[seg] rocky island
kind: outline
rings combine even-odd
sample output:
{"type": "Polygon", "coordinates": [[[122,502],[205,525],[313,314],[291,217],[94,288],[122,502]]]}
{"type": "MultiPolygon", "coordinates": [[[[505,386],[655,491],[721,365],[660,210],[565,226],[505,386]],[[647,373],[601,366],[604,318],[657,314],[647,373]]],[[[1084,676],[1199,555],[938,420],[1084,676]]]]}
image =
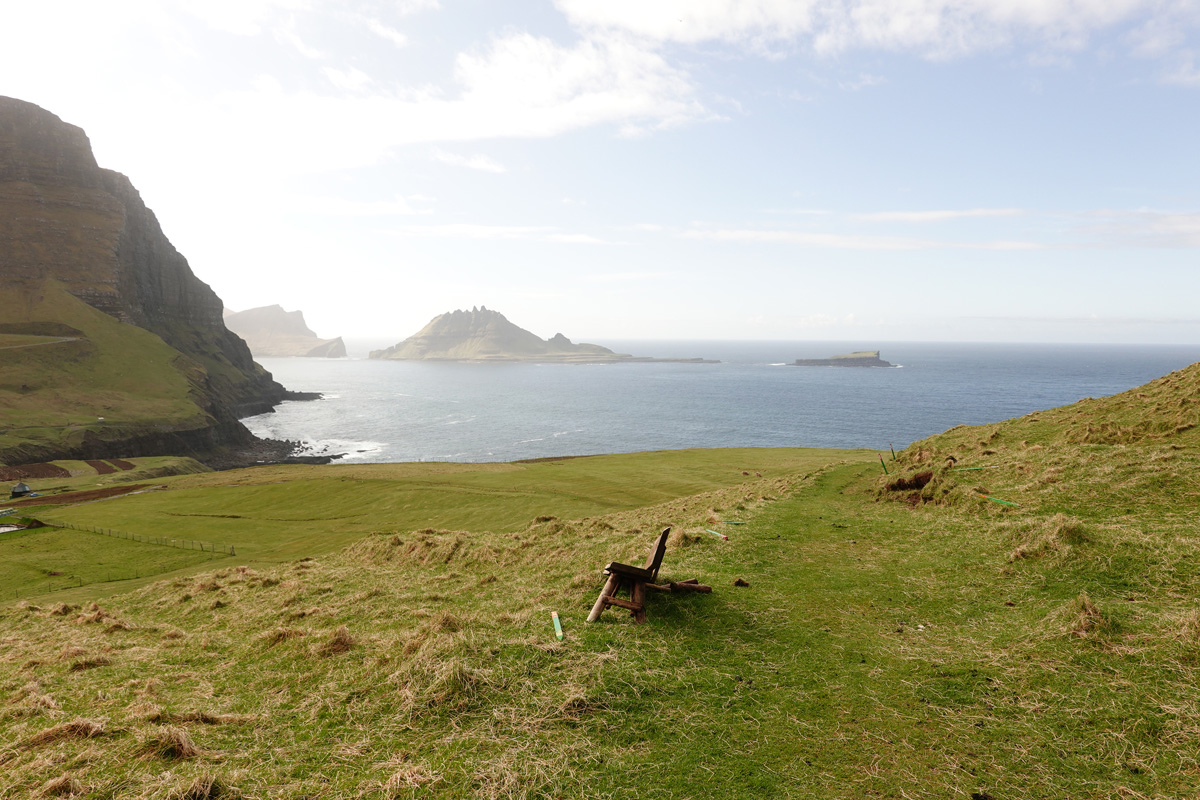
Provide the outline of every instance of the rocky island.
{"type": "Polygon", "coordinates": [[[370,358],[393,360],[520,361],[550,363],[591,363],[667,362],[716,363],[699,359],[660,359],[620,354],[600,345],[572,342],[560,332],[546,341],[511,322],[502,313],[480,306],[469,311],[457,310],[438,315],[416,334],[393,346],[382,350],[371,351],[370,358]]]}
{"type": "Polygon", "coordinates": [[[846,367],[893,367],[896,366],[880,358],[880,351],[857,351],[847,354],[837,355],[823,359],[796,359],[792,366],[823,366],[846,367]]]}
{"type": "Polygon", "coordinates": [[[255,362],[246,344],[222,323],[222,300],[193,273],[185,257],[172,246],[127,176],[98,166],[85,132],[32,103],[0,96],[0,463],[10,464],[57,458],[96,458],[180,454],[226,458],[255,449],[255,459],[265,457],[264,443],[253,436],[237,419],[269,410],[292,395],[255,362]]]}
{"type": "Polygon", "coordinates": [[[257,357],[296,357],[341,358],[348,354],[341,338],[321,339],[306,325],[302,311],[287,312],[278,304],[237,312],[226,309],[224,313],[224,321],[227,328],[240,336],[248,345],[252,354],[257,357]]]}

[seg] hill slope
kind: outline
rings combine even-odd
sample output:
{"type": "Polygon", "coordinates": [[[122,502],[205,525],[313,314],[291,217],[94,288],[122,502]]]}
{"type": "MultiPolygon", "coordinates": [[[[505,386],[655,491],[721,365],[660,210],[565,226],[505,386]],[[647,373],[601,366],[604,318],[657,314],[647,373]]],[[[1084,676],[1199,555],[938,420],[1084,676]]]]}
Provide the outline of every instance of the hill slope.
{"type": "Polygon", "coordinates": [[[654,454],[492,467],[468,479],[449,465],[403,465],[429,491],[403,495],[371,482],[358,468],[269,469],[181,478],[178,503],[168,493],[73,508],[71,514],[169,531],[181,522],[259,530],[270,519],[311,532],[374,529],[342,549],[274,564],[231,560],[220,570],[156,583],[97,606],[47,600],[14,604],[0,613],[0,729],[11,746],[1,757],[15,795],[76,789],[100,796],[175,796],[554,797],[1191,797],[1200,781],[1194,746],[1200,734],[1200,543],[1194,521],[1200,429],[1193,427],[1200,367],[1194,366],[1136,390],[989,426],[957,428],[907,448],[884,474],[873,454],[834,455],[774,470],[742,453],[654,454]],[[712,595],[654,594],[645,627],[610,609],[592,626],[583,623],[610,560],[638,563],[657,528],[675,526],[661,574],[671,580],[695,577],[715,586],[712,595]],[[685,474],[691,458],[708,481],[732,467],[733,485],[691,483],[692,495],[651,498],[659,481],[685,474]],[[531,488],[551,484],[564,512],[517,523],[511,509],[537,507],[531,488]],[[644,498],[638,506],[602,508],[620,485],[644,498]],[[567,638],[554,640],[551,610],[562,617],[567,638]]]}

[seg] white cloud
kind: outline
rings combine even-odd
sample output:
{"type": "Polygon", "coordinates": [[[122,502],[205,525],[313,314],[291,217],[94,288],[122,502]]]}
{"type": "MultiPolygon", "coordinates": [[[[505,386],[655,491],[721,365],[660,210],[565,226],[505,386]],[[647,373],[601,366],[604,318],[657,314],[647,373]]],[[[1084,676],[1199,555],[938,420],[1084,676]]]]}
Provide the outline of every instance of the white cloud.
{"type": "Polygon", "coordinates": [[[591,38],[565,48],[548,39],[522,32],[495,38],[483,52],[459,54],[455,73],[464,90],[461,102],[494,124],[506,119],[507,135],[543,136],[596,124],[614,122],[630,127],[663,127],[702,117],[712,117],[694,97],[694,87],[685,73],[670,66],[662,56],[624,37],[591,38]]]}
{"type": "Polygon", "coordinates": [[[596,283],[619,283],[642,282],[670,277],[672,273],[662,272],[615,272],[611,273],[599,273],[582,276],[582,281],[596,283]]]}
{"type": "Polygon", "coordinates": [[[857,91],[866,88],[882,85],[887,83],[887,79],[881,76],[872,75],[867,73],[862,73],[858,78],[850,81],[843,81],[839,83],[841,88],[851,91],[857,91]]]}
{"type": "Polygon", "coordinates": [[[1083,231],[1099,240],[1095,246],[1122,246],[1164,248],[1200,248],[1200,212],[1190,212],[1146,210],[1127,211],[1103,210],[1090,212],[1084,216],[1096,221],[1084,226],[1083,231]]]}
{"type": "Polygon", "coordinates": [[[918,239],[914,238],[818,233],[784,230],[744,229],[707,229],[683,231],[679,238],[738,243],[785,244],[832,249],[896,251],[930,249],[1017,250],[1040,249],[1043,245],[1034,242],[1012,241],[965,242],[959,241],[918,239]]]}
{"type": "Polygon", "coordinates": [[[454,166],[458,166],[481,171],[499,174],[507,172],[507,168],[503,165],[482,154],[478,154],[471,156],[466,156],[445,151],[436,147],[433,152],[434,159],[442,163],[454,166]]]}
{"type": "Polygon", "coordinates": [[[258,36],[280,12],[289,12],[302,10],[310,6],[306,0],[176,0],[177,6],[189,14],[200,19],[214,29],[242,36],[258,36]]]}
{"type": "Polygon", "coordinates": [[[1194,55],[1190,52],[1185,52],[1180,58],[1174,68],[1164,75],[1164,82],[1185,86],[1200,87],[1200,69],[1196,64],[1194,55]]]}
{"type": "Polygon", "coordinates": [[[277,205],[281,203],[286,205],[288,210],[297,211],[320,216],[346,217],[408,216],[432,213],[432,209],[428,207],[429,198],[416,195],[406,197],[398,195],[389,201],[354,201],[336,197],[286,197],[275,201],[277,205]]]}
{"type": "Polygon", "coordinates": [[[440,238],[497,240],[520,240],[575,244],[607,244],[606,242],[591,235],[565,232],[558,228],[549,226],[500,226],[473,224],[444,224],[423,226],[403,226],[391,229],[393,233],[405,236],[416,236],[440,238]]]}
{"type": "Polygon", "coordinates": [[[371,18],[364,21],[371,32],[399,47],[404,47],[408,45],[408,39],[407,35],[385,24],[379,20],[371,18]]]}
{"type": "Polygon", "coordinates": [[[915,223],[936,222],[968,218],[993,217],[1007,217],[1018,216],[1024,213],[1021,209],[1005,208],[996,209],[978,208],[976,209],[956,210],[899,211],[867,213],[854,215],[856,219],[871,221],[890,221],[915,223]]]}
{"type": "Polygon", "coordinates": [[[722,42],[756,45],[795,44],[830,54],[854,48],[909,50],[940,58],[1004,45],[1028,37],[1054,50],[1080,50],[1094,33],[1119,24],[1140,23],[1149,38],[1167,25],[1146,23],[1165,18],[1195,21],[1190,2],[1179,3],[1181,9],[1165,8],[1159,0],[657,0],[653,4],[639,0],[556,0],[556,4],[573,24],[587,29],[625,31],[651,40],[689,43],[722,42]]]}
{"type": "Polygon", "coordinates": [[[427,10],[436,10],[440,9],[440,5],[439,0],[393,0],[393,6],[399,15],[409,15],[421,12],[427,10]]]}
{"type": "Polygon", "coordinates": [[[372,87],[373,79],[368,75],[360,70],[353,68],[342,70],[330,67],[326,67],[321,70],[331,84],[341,90],[352,93],[362,93],[367,91],[372,87]]]}

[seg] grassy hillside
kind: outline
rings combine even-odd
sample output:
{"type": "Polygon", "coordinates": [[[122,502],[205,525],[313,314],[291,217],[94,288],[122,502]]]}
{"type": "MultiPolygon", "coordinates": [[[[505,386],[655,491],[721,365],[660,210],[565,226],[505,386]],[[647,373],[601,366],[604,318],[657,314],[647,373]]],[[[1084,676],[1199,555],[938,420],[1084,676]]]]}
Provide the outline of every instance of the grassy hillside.
{"type": "MultiPolygon", "coordinates": [[[[163,489],[71,506],[58,505],[55,495],[14,504],[20,514],[56,523],[108,530],[142,538],[162,537],[235,546],[238,563],[254,564],[327,554],[379,531],[437,528],[508,533],[519,531],[540,515],[581,518],[648,506],[746,483],[759,492],[781,492],[797,478],[838,460],[864,460],[869,452],[779,448],[680,451],[558,460],[527,464],[373,464],[318,467],[294,465],[151,479],[145,469],[128,473],[163,489]]],[[[44,565],[46,571],[87,580],[91,558],[66,549],[44,565]]],[[[132,552],[120,579],[152,575],[154,548],[147,548],[145,564],[132,552]]],[[[92,486],[51,478],[28,481],[35,490],[55,486],[78,491],[92,486]]],[[[5,581],[0,567],[0,599],[24,590],[5,581]]],[[[0,539],[0,563],[7,557],[0,539]]]]}
{"type": "Polygon", "coordinates": [[[245,538],[261,536],[262,558],[171,578],[90,605],[82,595],[12,604],[0,614],[0,760],[10,781],[0,798],[62,793],[100,797],[880,797],[1192,797],[1199,787],[1200,550],[1194,528],[1196,429],[1190,427],[1197,367],[1129,393],[980,428],[959,428],[912,446],[883,475],[873,454],[797,453],[702,451],[482,467],[444,465],[255,470],[175,478],[166,491],[70,509],[154,531],[198,523],[199,513],[245,538]],[[675,525],[662,572],[665,579],[700,578],[714,593],[653,595],[645,627],[612,608],[596,624],[583,624],[609,560],[640,561],[656,530],[675,525]],[[551,610],[564,620],[566,640],[554,640],[551,610]]]}
{"type": "Polygon", "coordinates": [[[205,379],[204,370],[148,331],[122,323],[75,298],[52,280],[36,287],[15,282],[0,289],[0,312],[5,336],[0,342],[0,414],[4,420],[0,435],[0,463],[20,463],[36,447],[68,447],[80,444],[87,436],[113,440],[137,431],[184,430],[206,426],[211,420],[195,401],[197,388],[205,379]],[[30,333],[39,334],[37,343],[27,338],[30,333]]]}

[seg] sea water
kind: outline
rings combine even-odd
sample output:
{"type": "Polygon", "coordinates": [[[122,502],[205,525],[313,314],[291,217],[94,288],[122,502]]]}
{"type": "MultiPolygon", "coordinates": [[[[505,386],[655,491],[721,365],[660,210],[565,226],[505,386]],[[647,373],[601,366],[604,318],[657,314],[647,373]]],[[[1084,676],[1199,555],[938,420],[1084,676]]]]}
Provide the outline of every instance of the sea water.
{"type": "Polygon", "coordinates": [[[536,364],[378,361],[366,359],[258,359],[288,389],[324,393],[322,401],[284,402],[276,411],[243,420],[257,436],[301,441],[308,455],[341,455],[344,461],[375,462],[442,460],[476,462],[685,448],[797,446],[895,449],[960,424],[985,424],[1093,397],[1124,391],[1200,360],[1200,346],[1028,345],[898,343],[883,346],[881,356],[897,368],[795,367],[791,361],[879,347],[862,343],[769,342],[604,342],[615,350],[645,356],[714,359],[721,363],[536,364]]]}

